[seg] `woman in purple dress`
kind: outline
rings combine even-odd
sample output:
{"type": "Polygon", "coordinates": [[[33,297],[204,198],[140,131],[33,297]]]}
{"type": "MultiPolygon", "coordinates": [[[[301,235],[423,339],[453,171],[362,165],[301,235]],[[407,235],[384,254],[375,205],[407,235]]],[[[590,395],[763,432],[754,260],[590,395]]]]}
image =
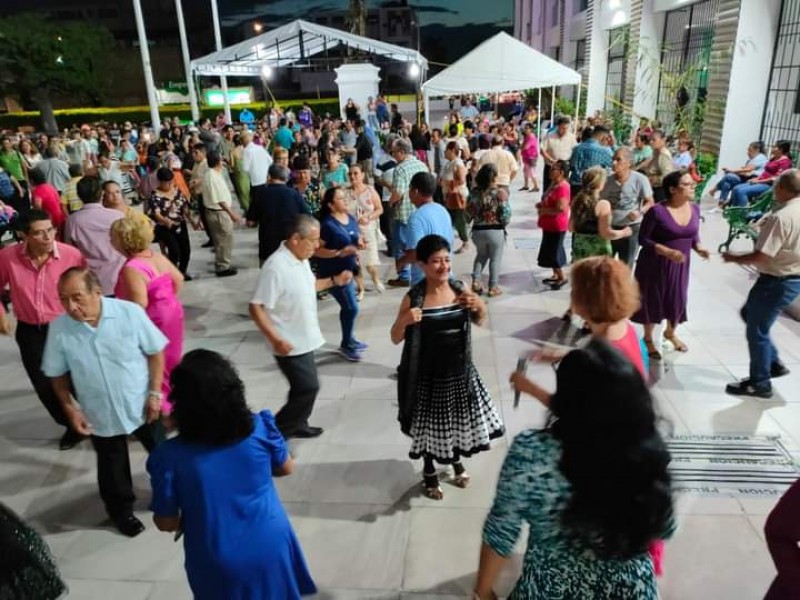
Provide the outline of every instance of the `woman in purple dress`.
{"type": "Polygon", "coordinates": [[[661,355],[653,340],[653,329],[666,318],[668,324],[663,335],[677,351],[685,352],[689,349],[675,334],[677,325],[687,320],[687,302],[691,249],[704,259],[709,259],[709,251],[702,247],[699,236],[700,209],[693,201],[695,183],[687,170],[679,170],[668,174],[663,180],[663,188],[667,196],[667,200],[654,206],[644,217],[639,234],[641,250],[635,271],[635,276],[641,289],[641,307],[631,320],[643,324],[645,332],[644,339],[650,359],[661,360],[661,355]]]}

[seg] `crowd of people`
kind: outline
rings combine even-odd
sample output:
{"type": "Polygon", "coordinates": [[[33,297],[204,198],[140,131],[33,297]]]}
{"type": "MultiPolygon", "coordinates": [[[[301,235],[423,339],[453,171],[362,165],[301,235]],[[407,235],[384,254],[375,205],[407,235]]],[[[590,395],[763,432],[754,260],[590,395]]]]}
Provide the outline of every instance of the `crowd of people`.
{"type": "MultiPolygon", "coordinates": [[[[357,337],[359,308],[367,292],[386,293],[387,286],[406,290],[388,336],[403,347],[398,373],[398,422],[411,441],[409,458],[422,461],[422,491],[432,501],[444,498],[436,463],[450,466],[456,487],[471,485],[465,461],[506,433],[502,418],[472,359],[471,327],[486,324],[492,298],[504,294],[500,285],[514,182],[523,174],[518,196],[535,207],[542,236],[537,265],[551,272],[541,282],[555,291],[572,283],[565,319],[579,319],[590,342],[563,356],[536,354],[557,368],[557,390],[550,392],[518,370],[509,377],[514,388],[539,400],[550,412],[546,426],[517,435],[502,466],[495,501],[485,523],[475,599],[490,600],[500,570],[527,522],[531,532],[514,598],[656,598],[664,542],[675,528],[667,452],[648,387],[648,364],[663,357],[654,329],[666,320],[663,337],[677,352],[689,351],[676,329],[686,321],[691,253],[710,259],[701,241],[692,140],[677,134],[674,160],[664,131],[645,121],[623,145],[598,114],[580,125],[560,116],[539,132],[536,110],[517,108],[505,118],[479,109],[466,97],[440,127],[408,122],[380,96],[362,109],[349,100],[342,119],[316,116],[307,104],[297,115],[274,109],[260,121],[249,117],[238,125],[204,119],[192,126],[166,121],[158,133],[131,124],[84,126],[57,136],[4,135],[0,152],[0,212],[15,233],[0,254],[0,289],[6,290],[16,318],[16,342],[32,387],[54,421],[65,428],[58,446],[66,451],[89,438],[95,451],[99,492],[109,517],[120,532],[133,537],[145,529],[133,512],[134,493],[126,440],[133,434],[147,449],[156,527],[185,538],[186,572],[195,598],[297,598],[317,591],[271,478],[290,475],[295,467],[286,440],[319,437],[324,431],[310,422],[320,386],[315,353],[323,344],[317,302],[328,294],[339,304],[340,356],[357,363],[369,348],[357,337]],[[192,279],[190,229],[206,232],[217,278],[237,276],[237,226],[257,227],[260,273],[248,310],[290,386],[285,405],[277,412],[250,413],[236,367],[218,353],[200,349],[183,355],[184,313],[178,294],[192,279]],[[469,283],[452,278],[452,255],[474,253],[469,283]],[[381,272],[381,254],[394,259],[392,278],[381,272]]],[[[779,312],[800,295],[800,175],[792,167],[789,145],[779,140],[767,161],[762,142],[751,143],[744,168],[726,169],[716,187],[722,206],[772,190],[777,207],[765,217],[753,253],[723,255],[725,262],[753,264],[761,273],[742,312],[751,358],[750,378],[727,386],[728,394],[769,398],[772,378],[788,374],[768,333],[779,312]]],[[[33,543],[35,564],[52,573],[52,561],[33,543]]],[[[13,332],[5,307],[0,305],[0,333],[13,332]]],[[[58,589],[52,577],[41,577],[42,589],[58,589]]],[[[32,532],[17,524],[20,539],[32,532]]]]}

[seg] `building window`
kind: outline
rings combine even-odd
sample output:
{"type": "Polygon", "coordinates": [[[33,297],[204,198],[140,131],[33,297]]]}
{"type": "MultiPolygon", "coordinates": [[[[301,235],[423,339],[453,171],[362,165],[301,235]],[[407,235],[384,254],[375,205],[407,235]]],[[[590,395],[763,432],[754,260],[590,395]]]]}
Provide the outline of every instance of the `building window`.
{"type": "Polygon", "coordinates": [[[607,112],[617,107],[622,98],[626,83],[625,79],[627,68],[627,58],[629,51],[629,40],[630,26],[609,30],[608,68],[606,81],[605,100],[605,108],[607,112]]]}
{"type": "Polygon", "coordinates": [[[550,11],[550,26],[553,27],[559,25],[559,0],[553,0],[550,11]]]}
{"type": "Polygon", "coordinates": [[[703,121],[708,82],[708,72],[714,35],[714,27],[719,8],[720,0],[703,0],[692,5],[668,12],[666,16],[659,73],[659,88],[657,116],[665,126],[678,129],[685,128],[691,133],[699,131],[703,121]]]}
{"type": "Polygon", "coordinates": [[[797,151],[797,145],[800,140],[800,0],[784,0],[767,95],[761,126],[761,139],[770,144],[782,139],[792,140],[795,145],[794,150],[797,151]]]}
{"type": "Polygon", "coordinates": [[[553,46],[555,47],[551,47],[551,49],[550,53],[553,59],[560,62],[561,56],[561,47],[559,46],[553,46]]]}
{"type": "Polygon", "coordinates": [[[573,3],[574,9],[574,15],[584,11],[588,9],[588,0],[573,0],[574,4],[573,3]]]}

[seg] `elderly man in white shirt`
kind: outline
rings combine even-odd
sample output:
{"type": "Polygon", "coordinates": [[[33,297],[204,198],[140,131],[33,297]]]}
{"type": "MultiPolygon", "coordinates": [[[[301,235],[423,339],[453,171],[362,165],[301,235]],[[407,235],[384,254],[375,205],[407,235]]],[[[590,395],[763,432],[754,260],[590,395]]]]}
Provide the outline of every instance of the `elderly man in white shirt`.
{"type": "Polygon", "coordinates": [[[244,130],[241,134],[241,139],[244,146],[242,157],[242,168],[248,174],[250,181],[250,194],[251,202],[253,202],[257,196],[261,195],[266,188],[268,173],[269,168],[273,162],[271,157],[265,148],[253,142],[253,134],[248,130],[244,130]]]}
{"type": "Polygon", "coordinates": [[[347,270],[335,276],[317,280],[310,268],[309,259],[318,249],[320,241],[320,223],[309,215],[301,214],[296,217],[289,228],[287,238],[275,252],[270,255],[261,269],[253,298],[250,303],[250,315],[271,346],[278,365],[290,385],[286,404],[275,415],[276,424],[285,438],[313,438],[323,434],[322,428],[310,426],[308,422],[319,388],[314,352],[324,344],[318,318],[317,293],[331,287],[347,285],[352,279],[353,273],[347,270]]]}
{"type": "Polygon", "coordinates": [[[497,168],[498,174],[496,180],[497,186],[505,189],[508,193],[510,184],[514,179],[519,169],[518,164],[514,155],[503,147],[504,141],[501,136],[495,135],[492,139],[492,147],[482,155],[479,161],[479,168],[486,164],[491,163],[497,168]]]}

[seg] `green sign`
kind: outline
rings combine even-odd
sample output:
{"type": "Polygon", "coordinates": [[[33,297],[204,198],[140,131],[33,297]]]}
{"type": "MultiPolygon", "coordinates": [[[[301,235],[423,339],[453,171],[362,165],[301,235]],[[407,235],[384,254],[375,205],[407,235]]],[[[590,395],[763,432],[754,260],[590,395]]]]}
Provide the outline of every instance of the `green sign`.
{"type": "MultiPolygon", "coordinates": [[[[250,87],[243,87],[239,88],[228,88],[228,101],[230,105],[249,104],[253,102],[253,89],[250,87]]],[[[224,97],[222,89],[207,89],[203,91],[204,103],[209,106],[224,106],[224,97]]]]}

